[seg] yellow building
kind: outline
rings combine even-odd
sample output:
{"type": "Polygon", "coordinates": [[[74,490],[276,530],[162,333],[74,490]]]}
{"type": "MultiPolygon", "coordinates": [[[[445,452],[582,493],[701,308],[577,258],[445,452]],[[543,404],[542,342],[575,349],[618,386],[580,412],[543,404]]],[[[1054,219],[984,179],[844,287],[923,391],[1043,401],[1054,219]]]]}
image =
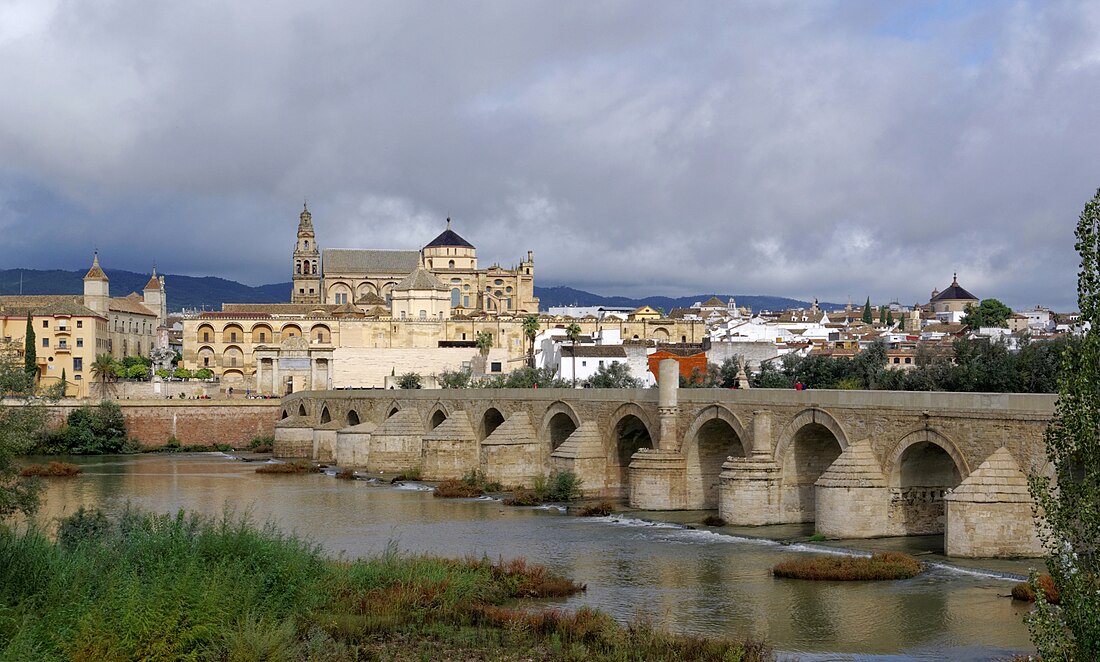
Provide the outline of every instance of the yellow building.
{"type": "Polygon", "coordinates": [[[534,295],[534,275],[533,252],[529,251],[518,267],[507,269],[495,264],[486,269],[479,269],[476,248],[452,230],[449,218],[445,230],[420,250],[334,249],[319,249],[310,211],[304,208],[300,215],[292,269],[293,281],[291,302],[297,304],[322,304],[367,306],[390,305],[396,288],[419,268],[428,271],[443,284],[450,300],[450,314],[470,314],[476,312],[517,315],[538,312],[538,300],[534,295]]]}
{"type": "Polygon", "coordinates": [[[78,303],[47,296],[0,296],[0,335],[6,343],[13,343],[20,359],[24,356],[28,314],[34,331],[36,361],[38,370],[37,381],[40,388],[48,388],[60,382],[64,378],[67,384],[66,395],[77,397],[89,396],[92,380],[91,367],[96,355],[108,351],[109,337],[107,318],[78,303]]]}

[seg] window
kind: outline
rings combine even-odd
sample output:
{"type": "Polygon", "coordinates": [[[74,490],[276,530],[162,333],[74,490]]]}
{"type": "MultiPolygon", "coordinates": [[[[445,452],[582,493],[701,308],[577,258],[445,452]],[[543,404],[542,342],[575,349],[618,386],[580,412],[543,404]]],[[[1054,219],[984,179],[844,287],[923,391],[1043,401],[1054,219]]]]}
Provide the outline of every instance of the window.
{"type": "Polygon", "coordinates": [[[463,296],[463,307],[464,307],[468,308],[470,304],[470,300],[469,296],[463,296]]]}
{"type": "Polygon", "coordinates": [[[82,377],[80,374],[76,374],[75,376],[74,374],[74,380],[79,381],[83,380],[82,379],[82,377]]]}
{"type": "Polygon", "coordinates": [[[315,294],[315,290],[314,288],[310,288],[309,291],[310,295],[315,294]]]}
{"type": "Polygon", "coordinates": [[[310,241],[306,240],[304,242],[304,247],[307,251],[309,248],[309,242],[310,241]]]}
{"type": "Polygon", "coordinates": [[[502,366],[501,362],[492,362],[490,371],[496,373],[501,372],[501,366],[502,366]]]}
{"type": "Polygon", "coordinates": [[[427,314],[426,310],[420,310],[419,313],[419,319],[422,320],[426,320],[427,318],[427,314]]]}
{"type": "Polygon", "coordinates": [[[600,368],[604,367],[604,363],[606,363],[602,360],[601,359],[598,363],[598,365],[600,368]]]}
{"type": "Polygon", "coordinates": [[[266,342],[266,333],[260,331],[259,336],[259,342],[263,343],[266,342]]]}
{"type": "Polygon", "coordinates": [[[84,345],[83,344],[83,338],[77,338],[76,341],[76,347],[81,349],[84,345]]]}
{"type": "Polygon", "coordinates": [[[209,357],[204,357],[203,359],[203,363],[204,367],[208,367],[209,365],[209,357]]]}
{"type": "Polygon", "coordinates": [[[448,268],[450,269],[454,269],[455,267],[455,261],[453,260],[449,260],[448,263],[448,268]]]}
{"type": "Polygon", "coordinates": [[[401,311],[400,314],[400,318],[401,320],[405,320],[406,318],[406,311],[401,311]]]}
{"type": "Polygon", "coordinates": [[[231,342],[237,342],[237,336],[236,332],[231,332],[231,342]]]}
{"type": "Polygon", "coordinates": [[[47,348],[50,346],[49,343],[49,338],[44,337],[43,339],[42,337],[42,347],[47,348]]]}
{"type": "Polygon", "coordinates": [[[204,332],[203,335],[203,342],[210,342],[210,336],[209,332],[204,332]]]}
{"type": "Polygon", "coordinates": [[[78,329],[82,328],[83,324],[82,320],[77,320],[76,323],[76,328],[78,328],[78,329]]]}
{"type": "Polygon", "coordinates": [[[305,289],[304,288],[300,288],[299,291],[300,294],[304,294],[305,293],[305,289]]]}
{"type": "Polygon", "coordinates": [[[893,363],[895,364],[899,364],[900,363],[900,359],[898,357],[894,357],[893,359],[893,363]]]}
{"type": "Polygon", "coordinates": [[[461,297],[461,291],[457,288],[453,288],[451,291],[451,307],[457,307],[460,305],[461,297]]]}
{"type": "Polygon", "coordinates": [[[347,293],[337,293],[335,296],[335,304],[346,304],[348,300],[348,296],[347,293]]]}
{"type": "Polygon", "coordinates": [[[906,364],[911,364],[912,360],[911,357],[905,357],[904,362],[906,364]]]}
{"type": "Polygon", "coordinates": [[[83,361],[82,357],[74,357],[73,362],[73,368],[74,372],[82,371],[82,361],[83,361]]]}
{"type": "Polygon", "coordinates": [[[42,320],[42,328],[49,328],[49,320],[44,320],[46,319],[42,320]]]}
{"type": "Polygon", "coordinates": [[[584,367],[586,367],[586,361],[584,360],[581,361],[581,366],[584,367]]]}

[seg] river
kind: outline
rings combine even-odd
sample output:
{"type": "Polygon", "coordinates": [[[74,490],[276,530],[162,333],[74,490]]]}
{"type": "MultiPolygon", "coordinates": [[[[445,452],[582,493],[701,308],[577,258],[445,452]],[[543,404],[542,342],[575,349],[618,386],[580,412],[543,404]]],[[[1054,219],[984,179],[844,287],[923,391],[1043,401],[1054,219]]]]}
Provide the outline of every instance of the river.
{"type": "MultiPolygon", "coordinates": [[[[766,637],[784,656],[805,660],[895,660],[928,659],[998,660],[1031,649],[1022,616],[1027,606],[1005,597],[1014,581],[996,575],[1000,572],[1023,573],[1038,562],[945,562],[934,554],[921,557],[935,562],[933,568],[910,580],[887,582],[807,582],[772,578],[770,568],[781,560],[813,550],[839,552],[838,545],[782,545],[748,535],[785,537],[810,531],[805,526],[746,530],[687,528],[685,524],[700,521],[705,513],[631,513],[603,518],[569,517],[556,508],[509,508],[492,499],[438,500],[420,484],[391,485],[339,480],[324,474],[293,476],[255,474],[256,466],[219,453],[77,458],[85,473],[77,479],[51,479],[40,518],[54,519],[81,506],[118,510],[128,503],[145,510],[170,513],[182,508],[217,515],[228,509],[262,523],[267,521],[322,544],[328,553],[351,558],[375,554],[393,543],[403,550],[447,556],[525,557],[588,585],[587,592],[555,604],[566,607],[593,605],[625,621],[640,616],[674,631],[701,635],[766,637]]],[[[942,544],[928,537],[865,542],[860,548],[920,550],[942,544]]]]}

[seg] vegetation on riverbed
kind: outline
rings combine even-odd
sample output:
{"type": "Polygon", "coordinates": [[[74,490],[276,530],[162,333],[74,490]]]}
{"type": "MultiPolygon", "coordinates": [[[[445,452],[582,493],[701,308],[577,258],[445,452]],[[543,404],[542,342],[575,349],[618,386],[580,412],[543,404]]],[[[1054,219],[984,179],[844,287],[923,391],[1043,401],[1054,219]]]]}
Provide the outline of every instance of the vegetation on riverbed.
{"type": "Polygon", "coordinates": [[[582,481],[575,473],[569,470],[554,472],[548,479],[542,476],[536,477],[533,489],[522,488],[514,490],[512,496],[504,500],[504,505],[515,506],[532,506],[550,502],[568,502],[578,499],[582,494],[581,487],[582,481]]]}
{"type": "Polygon", "coordinates": [[[608,516],[613,513],[615,509],[614,504],[605,501],[600,503],[590,504],[577,509],[576,514],[581,517],[603,517],[608,516]]]}
{"type": "Polygon", "coordinates": [[[440,498],[474,498],[489,493],[502,491],[503,487],[499,483],[487,481],[481,473],[476,470],[465,475],[460,479],[445,480],[438,484],[433,495],[440,498]]]}
{"type": "Polygon", "coordinates": [[[867,557],[832,555],[795,559],[778,564],[773,569],[773,575],[777,577],[798,579],[844,581],[908,579],[921,572],[922,566],[918,560],[905,554],[894,552],[886,552],[867,557]]]}
{"type": "Polygon", "coordinates": [[[82,469],[75,464],[52,461],[47,464],[33,464],[25,466],[20,472],[20,476],[25,477],[74,477],[82,473],[82,469]]]}
{"type": "Polygon", "coordinates": [[[83,510],[62,522],[56,544],[38,529],[20,533],[0,527],[0,659],[71,660],[214,660],[513,659],[536,660],[764,660],[772,658],[765,644],[706,640],[665,634],[644,623],[624,627],[602,613],[583,608],[574,613],[534,610],[516,600],[568,595],[584,588],[521,560],[495,563],[485,559],[451,560],[401,554],[393,547],[375,558],[351,562],[327,560],[317,546],[232,517],[211,518],[188,514],[156,515],[127,511],[114,518],[83,510]]]}
{"type": "Polygon", "coordinates": [[[318,466],[306,460],[296,460],[289,462],[265,464],[255,469],[256,473],[265,474],[299,474],[318,473],[322,470],[318,466]]]}
{"type": "MultiPolygon", "coordinates": [[[[1052,605],[1058,605],[1060,602],[1060,596],[1058,590],[1054,584],[1052,577],[1048,574],[1042,574],[1037,577],[1037,582],[1043,592],[1046,602],[1052,605]]],[[[1036,591],[1030,582],[1022,582],[1013,586],[1011,594],[1014,599],[1029,602],[1036,602],[1036,591]]]]}
{"type": "Polygon", "coordinates": [[[271,453],[273,449],[274,439],[273,435],[257,435],[251,439],[248,448],[251,451],[257,453],[271,453]]]}

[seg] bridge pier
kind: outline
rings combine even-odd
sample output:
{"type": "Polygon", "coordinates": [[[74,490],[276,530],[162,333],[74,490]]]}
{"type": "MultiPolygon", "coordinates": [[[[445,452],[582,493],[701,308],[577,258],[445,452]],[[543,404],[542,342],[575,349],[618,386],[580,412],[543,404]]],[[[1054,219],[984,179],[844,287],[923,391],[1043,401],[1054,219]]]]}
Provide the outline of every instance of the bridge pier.
{"type": "Polygon", "coordinates": [[[641,449],[632,456],[629,469],[629,503],[632,508],[647,510],[681,510],[687,507],[686,475],[687,471],[686,461],[679,452],[656,449],[641,449]]]}
{"type": "Polygon", "coordinates": [[[873,452],[869,440],[865,439],[849,445],[815,483],[815,532],[831,538],[866,538],[886,535],[890,492],[880,465],[873,452]]]}
{"type": "Polygon", "coordinates": [[[729,524],[740,525],[759,525],[783,523],[781,508],[782,495],[781,466],[773,459],[774,447],[772,435],[773,412],[766,410],[754,410],[752,422],[752,451],[748,458],[728,458],[722,466],[722,472],[719,477],[719,516],[729,524]]]}
{"type": "Polygon", "coordinates": [[[581,481],[581,487],[584,494],[592,496],[611,496],[607,487],[607,457],[603,447],[600,430],[594,421],[583,422],[557,449],[550,454],[550,472],[571,470],[581,481]]]}
{"type": "Polygon", "coordinates": [[[276,422],[273,446],[273,455],[278,458],[313,459],[313,451],[314,425],[308,417],[298,416],[290,416],[276,422]]]}
{"type": "Polygon", "coordinates": [[[479,469],[479,454],[476,436],[465,412],[458,410],[423,437],[421,461],[421,475],[424,480],[440,481],[460,478],[479,469]]]}
{"type": "Polygon", "coordinates": [[[536,477],[545,475],[548,459],[530,422],[529,416],[524,412],[516,412],[510,416],[493,431],[481,444],[479,462],[479,469],[488,481],[497,482],[507,487],[532,487],[536,477]]]}
{"type": "Polygon", "coordinates": [[[369,463],[369,452],[371,436],[377,427],[374,423],[368,421],[339,430],[336,436],[336,442],[335,463],[341,467],[367,467],[369,463]]]}
{"type": "Polygon", "coordinates": [[[996,451],[951,493],[946,496],[945,555],[961,557],[1040,557],[1044,552],[1032,514],[1033,501],[1028,490],[1027,480],[1010,452],[1003,447],[996,451]]]}

